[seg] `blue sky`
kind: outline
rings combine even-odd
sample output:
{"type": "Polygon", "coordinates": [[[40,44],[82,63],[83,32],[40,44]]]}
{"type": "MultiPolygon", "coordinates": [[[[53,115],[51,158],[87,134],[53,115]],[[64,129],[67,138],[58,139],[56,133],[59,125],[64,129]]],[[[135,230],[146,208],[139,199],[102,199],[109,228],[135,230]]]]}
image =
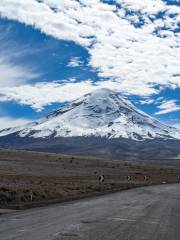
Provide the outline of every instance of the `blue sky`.
{"type": "Polygon", "coordinates": [[[40,118],[45,114],[61,106],[64,102],[71,101],[96,88],[107,87],[116,91],[121,95],[130,100],[140,109],[166,123],[178,126],[180,121],[180,53],[179,49],[180,45],[180,1],[144,0],[145,1],[129,0],[104,1],[96,0],[89,1],[85,0],[74,1],[70,0],[63,1],[49,0],[38,1],[34,0],[27,0],[26,4],[17,0],[3,1],[0,4],[0,59],[0,128],[22,124],[40,118]]]}

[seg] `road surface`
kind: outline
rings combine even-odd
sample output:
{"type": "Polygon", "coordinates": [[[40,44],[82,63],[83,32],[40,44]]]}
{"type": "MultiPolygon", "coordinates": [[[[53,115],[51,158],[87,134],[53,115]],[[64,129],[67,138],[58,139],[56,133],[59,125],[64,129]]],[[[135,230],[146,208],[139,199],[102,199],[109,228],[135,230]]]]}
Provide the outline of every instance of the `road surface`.
{"type": "Polygon", "coordinates": [[[180,184],[166,185],[139,188],[135,189],[88,199],[79,200],[74,202],[39,208],[3,215],[0,216],[0,240],[180,240],[180,184]]]}

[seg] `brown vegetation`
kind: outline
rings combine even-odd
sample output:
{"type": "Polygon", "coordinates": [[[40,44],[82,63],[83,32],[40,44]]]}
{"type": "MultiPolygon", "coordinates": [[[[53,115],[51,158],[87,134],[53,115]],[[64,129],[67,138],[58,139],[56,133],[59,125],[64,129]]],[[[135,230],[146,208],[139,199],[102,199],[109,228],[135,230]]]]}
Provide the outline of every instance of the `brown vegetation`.
{"type": "Polygon", "coordinates": [[[16,150],[0,150],[0,208],[19,208],[43,205],[49,202],[57,202],[74,199],[81,197],[126,189],[139,186],[163,183],[178,182],[178,176],[180,176],[180,169],[172,167],[152,165],[142,162],[118,161],[111,161],[89,157],[68,156],[60,154],[44,153],[16,150]],[[100,183],[98,179],[101,174],[105,174],[105,183],[100,183]],[[131,181],[126,180],[128,175],[133,176],[131,181]],[[148,179],[144,179],[146,175],[148,179]]]}

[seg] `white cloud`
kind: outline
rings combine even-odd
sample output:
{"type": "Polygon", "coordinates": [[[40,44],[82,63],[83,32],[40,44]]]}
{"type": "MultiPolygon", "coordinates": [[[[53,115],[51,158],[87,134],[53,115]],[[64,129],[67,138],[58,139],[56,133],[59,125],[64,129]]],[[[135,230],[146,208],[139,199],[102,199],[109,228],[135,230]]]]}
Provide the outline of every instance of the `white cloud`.
{"type": "Polygon", "coordinates": [[[0,87],[12,86],[16,86],[21,85],[39,76],[29,69],[25,67],[19,65],[13,64],[9,62],[3,62],[0,55],[0,87]]]}
{"type": "Polygon", "coordinates": [[[177,105],[176,100],[168,100],[170,101],[165,101],[159,106],[157,107],[161,110],[157,112],[156,111],[155,115],[160,115],[165,114],[171,112],[177,111],[180,110],[180,105],[177,105]]]}
{"type": "Polygon", "coordinates": [[[154,103],[154,100],[152,99],[145,99],[138,101],[141,102],[139,103],[143,105],[146,104],[150,104],[154,103]]]}
{"type": "Polygon", "coordinates": [[[15,101],[23,105],[28,105],[32,106],[35,110],[41,111],[43,108],[43,106],[48,105],[54,102],[59,102],[70,101],[75,99],[83,95],[84,94],[94,90],[96,88],[91,81],[85,81],[81,82],[71,82],[67,83],[67,82],[63,83],[53,82],[47,83],[45,82],[39,83],[32,85],[24,85],[16,87],[11,88],[7,87],[7,88],[0,89],[0,102],[5,101],[15,101]]]}
{"type": "Polygon", "coordinates": [[[24,65],[19,63],[19,59],[30,50],[28,49],[20,49],[22,48],[16,49],[8,46],[8,44],[5,44],[3,39],[3,41],[0,41],[0,86],[1,88],[5,87],[9,87],[18,86],[29,82],[34,79],[38,78],[41,74],[37,72],[32,68],[28,66],[24,66],[24,65]]]}
{"type": "Polygon", "coordinates": [[[116,2],[120,3],[122,6],[129,10],[134,11],[139,11],[146,14],[156,14],[160,11],[163,11],[166,7],[164,2],[160,0],[145,0],[141,1],[137,0],[116,0],[116,2]]]}
{"type": "Polygon", "coordinates": [[[70,67],[78,67],[82,65],[82,62],[79,57],[72,57],[70,60],[70,61],[67,66],[70,67]]]}
{"type": "Polygon", "coordinates": [[[16,118],[4,117],[0,116],[0,130],[7,128],[19,126],[24,125],[32,121],[31,119],[31,121],[26,119],[21,118],[17,118],[16,120],[16,118]]]}
{"type": "MultiPolygon", "coordinates": [[[[165,87],[175,88],[180,87],[180,81],[178,73],[180,58],[180,34],[174,31],[178,26],[178,20],[180,16],[180,12],[177,6],[166,5],[164,1],[160,0],[146,0],[142,1],[136,0],[116,0],[123,8],[117,9],[115,5],[111,5],[103,3],[98,0],[81,0],[77,1],[73,0],[43,0],[39,2],[35,0],[0,0],[0,14],[4,17],[17,20],[24,23],[34,26],[42,31],[59,39],[73,41],[85,47],[89,51],[90,57],[90,65],[99,71],[99,75],[101,79],[96,86],[109,87],[128,94],[134,94],[142,96],[149,96],[157,93],[165,87]],[[160,12],[165,12],[164,17],[156,20],[156,15],[160,12]],[[140,22],[141,18],[145,23],[138,28],[134,25],[140,22]],[[134,16],[124,14],[127,11],[134,11],[134,16]],[[157,91],[157,85],[162,87],[157,91]],[[107,77],[110,80],[102,80],[107,77]],[[162,28],[167,30],[159,30],[162,28]]],[[[3,91],[4,98],[14,99],[24,104],[31,102],[33,107],[42,106],[42,101],[45,104],[51,103],[53,97],[48,97],[49,100],[42,100],[38,103],[39,99],[47,95],[38,96],[41,91],[37,84],[32,86],[27,85],[21,88],[5,89],[3,91]],[[31,97],[29,91],[23,92],[23,89],[36,89],[31,97]]],[[[71,84],[66,84],[66,89],[70,88],[70,91],[67,90],[66,97],[62,92],[62,97],[56,97],[56,99],[71,99],[71,84]]],[[[81,88],[83,94],[87,88],[91,89],[95,87],[92,83],[85,81],[80,83],[85,88],[81,88]]],[[[64,86],[52,87],[51,95],[56,95],[58,88],[62,89],[64,86]]],[[[43,92],[47,88],[48,84],[43,86],[43,92]]]]}
{"type": "Polygon", "coordinates": [[[59,82],[45,82],[37,83],[33,85],[28,84],[20,86],[14,87],[5,87],[0,89],[0,102],[7,101],[15,101],[23,105],[27,105],[31,106],[38,111],[42,110],[44,106],[51,104],[54,102],[60,102],[71,101],[76,99],[98,88],[108,88],[115,91],[119,91],[119,84],[115,82],[109,80],[95,83],[90,80],[79,82],[74,81],[74,78],[69,81],[59,82]]]}

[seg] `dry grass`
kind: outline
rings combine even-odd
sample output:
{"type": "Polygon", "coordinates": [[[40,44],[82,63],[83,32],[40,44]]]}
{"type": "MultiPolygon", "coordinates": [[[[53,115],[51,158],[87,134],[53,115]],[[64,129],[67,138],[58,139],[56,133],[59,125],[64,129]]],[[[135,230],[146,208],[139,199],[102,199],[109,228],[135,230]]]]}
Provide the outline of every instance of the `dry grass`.
{"type": "Polygon", "coordinates": [[[74,199],[81,197],[126,189],[134,187],[154,184],[158,184],[164,182],[170,183],[173,182],[178,182],[178,177],[180,174],[180,169],[173,167],[151,165],[141,162],[142,163],[123,161],[110,161],[88,157],[68,156],[60,154],[36,153],[38,152],[20,151],[0,150],[0,207],[3,208],[5,207],[18,208],[37,206],[51,202],[57,202],[74,199]],[[102,174],[105,174],[105,183],[99,183],[98,177],[102,174]],[[127,175],[131,175],[134,179],[131,181],[127,181],[127,175]],[[145,181],[144,176],[148,176],[149,180],[145,181]]]}

